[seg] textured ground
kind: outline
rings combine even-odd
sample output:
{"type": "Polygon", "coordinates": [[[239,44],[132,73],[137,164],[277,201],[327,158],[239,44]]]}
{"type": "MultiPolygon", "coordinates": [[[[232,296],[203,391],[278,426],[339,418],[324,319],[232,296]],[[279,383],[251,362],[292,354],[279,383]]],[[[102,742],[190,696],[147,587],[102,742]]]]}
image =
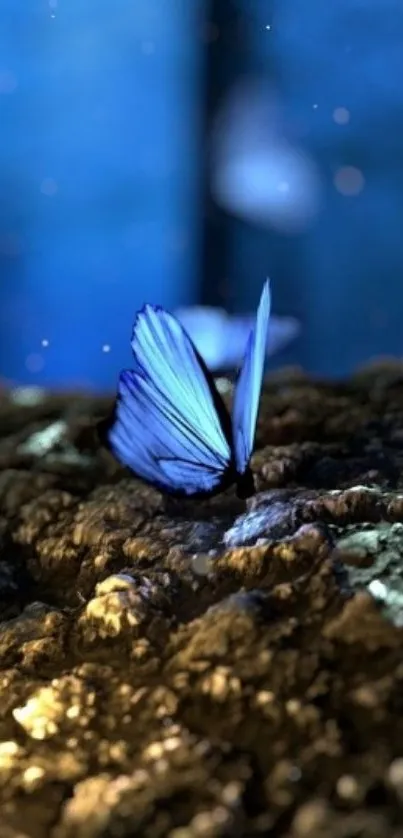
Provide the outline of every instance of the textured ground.
{"type": "Polygon", "coordinates": [[[403,838],[403,366],[385,362],[361,372],[343,386],[315,383],[291,370],[270,379],[264,393],[253,468],[258,476],[258,493],[246,506],[229,495],[207,503],[173,507],[122,471],[98,446],[92,426],[108,407],[104,401],[81,397],[41,398],[40,394],[19,392],[0,401],[0,838],[210,838],[268,836],[287,838],[403,838]]]}

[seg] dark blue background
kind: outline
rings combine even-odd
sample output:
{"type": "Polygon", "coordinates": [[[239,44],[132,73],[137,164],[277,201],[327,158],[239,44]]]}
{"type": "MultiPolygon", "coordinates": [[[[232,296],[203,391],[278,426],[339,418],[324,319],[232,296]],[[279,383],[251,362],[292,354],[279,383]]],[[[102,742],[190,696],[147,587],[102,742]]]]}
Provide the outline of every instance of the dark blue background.
{"type": "Polygon", "coordinates": [[[227,303],[234,311],[253,309],[265,275],[272,277],[275,312],[296,315],[302,322],[302,335],[278,362],[300,363],[314,372],[340,375],[374,354],[402,354],[403,269],[403,5],[395,0],[340,0],[336,3],[299,0],[241,0],[207,4],[199,0],[47,0],[0,0],[0,377],[18,383],[65,386],[113,387],[120,367],[130,362],[129,336],[134,312],[145,299],[171,307],[199,301],[227,303]],[[268,79],[281,100],[284,138],[299,145],[315,161],[322,183],[321,208],[304,231],[288,235],[219,209],[209,195],[206,172],[207,130],[221,96],[244,74],[268,79]],[[341,195],[334,186],[335,172],[344,165],[358,168],[364,177],[364,189],[356,196],[341,195]],[[340,106],[351,113],[348,125],[337,125],[331,115],[340,106]]]}

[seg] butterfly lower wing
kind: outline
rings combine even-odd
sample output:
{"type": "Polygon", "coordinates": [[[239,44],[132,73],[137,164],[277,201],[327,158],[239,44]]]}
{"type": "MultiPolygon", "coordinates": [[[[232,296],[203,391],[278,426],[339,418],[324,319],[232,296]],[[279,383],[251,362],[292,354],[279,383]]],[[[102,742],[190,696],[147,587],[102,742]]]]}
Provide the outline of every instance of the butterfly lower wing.
{"type": "Polygon", "coordinates": [[[121,373],[114,419],[107,433],[108,444],[116,457],[140,477],[169,493],[191,495],[217,491],[231,470],[232,457],[227,428],[229,421],[225,408],[203,363],[187,334],[176,319],[163,309],[146,306],[137,317],[133,332],[132,345],[134,357],[134,370],[121,373]]]}
{"type": "Polygon", "coordinates": [[[266,351],[271,299],[269,282],[267,279],[262,292],[254,328],[250,334],[242,367],[237,382],[235,390],[232,417],[233,442],[234,448],[236,469],[239,474],[244,474],[248,466],[253,448],[266,351]]]}

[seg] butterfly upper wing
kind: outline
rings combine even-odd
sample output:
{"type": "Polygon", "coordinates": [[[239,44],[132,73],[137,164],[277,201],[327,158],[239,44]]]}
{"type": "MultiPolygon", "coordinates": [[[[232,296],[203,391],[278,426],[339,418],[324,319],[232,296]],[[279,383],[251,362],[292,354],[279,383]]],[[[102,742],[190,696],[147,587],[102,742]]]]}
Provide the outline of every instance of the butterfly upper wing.
{"type": "Polygon", "coordinates": [[[233,441],[236,467],[238,474],[243,474],[247,469],[253,448],[266,351],[267,341],[267,334],[270,312],[271,298],[269,281],[267,280],[263,289],[257,313],[255,326],[249,336],[244,359],[235,390],[232,417],[233,441]]]}
{"type": "Polygon", "coordinates": [[[213,492],[219,488],[232,463],[232,454],[229,442],[230,432],[229,418],[211,377],[187,334],[175,317],[160,308],[147,305],[137,316],[133,331],[132,346],[134,357],[134,370],[121,372],[113,421],[107,432],[107,442],[115,456],[140,477],[168,492],[188,495],[213,492]]]}

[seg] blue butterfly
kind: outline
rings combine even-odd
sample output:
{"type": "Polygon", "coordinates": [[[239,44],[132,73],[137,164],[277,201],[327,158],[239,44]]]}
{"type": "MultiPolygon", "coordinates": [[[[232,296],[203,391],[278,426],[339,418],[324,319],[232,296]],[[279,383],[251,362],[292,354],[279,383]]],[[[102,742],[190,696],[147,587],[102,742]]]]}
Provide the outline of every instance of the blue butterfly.
{"type": "Polygon", "coordinates": [[[236,483],[238,497],[248,497],[254,489],[249,463],[253,448],[265,358],[270,308],[270,288],[267,280],[261,296],[255,325],[249,336],[244,359],[236,385],[231,419],[212,376],[187,333],[177,319],[161,307],[146,304],[136,317],[131,344],[134,356],[134,368],[120,373],[117,400],[112,417],[104,426],[103,440],[117,459],[143,480],[170,495],[191,497],[213,495],[236,483]]]}

